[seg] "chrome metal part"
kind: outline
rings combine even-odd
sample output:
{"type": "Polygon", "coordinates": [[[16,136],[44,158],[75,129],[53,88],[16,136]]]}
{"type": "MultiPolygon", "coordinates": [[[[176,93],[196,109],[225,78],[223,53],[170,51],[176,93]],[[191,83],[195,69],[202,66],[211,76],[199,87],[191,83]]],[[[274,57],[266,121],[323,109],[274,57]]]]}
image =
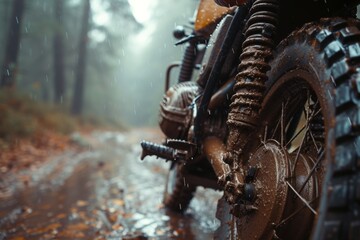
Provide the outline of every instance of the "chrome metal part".
{"type": "Polygon", "coordinates": [[[192,82],[184,82],[175,85],[168,90],[164,96],[163,100],[160,104],[160,118],[159,123],[160,127],[163,132],[168,138],[177,139],[186,139],[187,132],[190,126],[193,115],[190,106],[194,98],[198,95],[200,91],[200,87],[196,83],[192,82]]]}
{"type": "Polygon", "coordinates": [[[176,67],[180,67],[181,65],[181,63],[179,62],[175,62],[171,64],[167,67],[166,73],[165,84],[165,93],[169,90],[170,84],[171,78],[170,80],[171,71],[176,67]]]}

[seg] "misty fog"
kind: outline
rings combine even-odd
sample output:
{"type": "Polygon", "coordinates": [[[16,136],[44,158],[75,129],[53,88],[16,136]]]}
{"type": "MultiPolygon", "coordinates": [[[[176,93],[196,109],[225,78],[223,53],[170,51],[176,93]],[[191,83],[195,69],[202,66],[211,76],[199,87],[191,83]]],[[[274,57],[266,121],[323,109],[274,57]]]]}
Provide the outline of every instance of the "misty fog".
{"type": "MultiPolygon", "coordinates": [[[[167,65],[174,61],[181,61],[182,54],[182,50],[181,46],[174,46],[175,40],[172,36],[172,31],[176,25],[189,25],[189,19],[193,16],[197,1],[192,0],[176,1],[169,1],[151,0],[146,3],[150,6],[144,11],[147,11],[147,18],[141,22],[142,26],[138,31],[130,35],[124,45],[122,62],[117,71],[119,81],[117,86],[120,96],[119,102],[113,103],[126,111],[118,113],[125,123],[138,125],[147,124],[157,124],[158,106],[163,94],[165,79],[165,72],[167,65]]],[[[177,76],[172,76],[174,80],[177,76]]]]}
{"type": "MultiPolygon", "coordinates": [[[[87,51],[86,58],[82,116],[94,116],[117,121],[126,126],[156,125],[158,117],[158,106],[163,94],[165,73],[167,65],[174,61],[179,61],[182,56],[182,46],[175,47],[172,32],[176,25],[189,25],[189,19],[193,17],[198,1],[193,0],[173,1],[147,0],[90,0],[91,5],[88,30],[85,42],[87,51]]],[[[37,101],[53,103],[55,98],[54,93],[54,49],[53,45],[54,35],[62,38],[64,65],[64,89],[60,99],[60,104],[66,111],[70,111],[74,97],[74,91],[78,68],[79,44],[79,37],[81,32],[84,1],[80,0],[68,0],[60,1],[63,7],[57,22],[55,16],[54,1],[40,0],[26,1],[20,31],[20,39],[15,84],[17,90],[37,101]]],[[[0,44],[5,46],[8,33],[13,1],[9,0],[3,0],[0,4],[0,44]]],[[[0,50],[0,57],[5,55],[5,47],[0,50]]]]}

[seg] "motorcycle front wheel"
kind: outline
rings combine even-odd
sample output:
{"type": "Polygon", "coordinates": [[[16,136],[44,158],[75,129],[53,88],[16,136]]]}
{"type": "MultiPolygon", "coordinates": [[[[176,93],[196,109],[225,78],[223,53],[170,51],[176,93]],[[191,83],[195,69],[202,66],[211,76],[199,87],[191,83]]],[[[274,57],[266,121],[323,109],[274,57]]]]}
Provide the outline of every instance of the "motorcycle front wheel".
{"type": "Polygon", "coordinates": [[[246,177],[246,183],[254,188],[253,197],[241,203],[252,208],[234,208],[236,217],[229,213],[230,206],[223,199],[219,201],[218,209],[221,225],[214,237],[218,239],[357,239],[360,226],[360,160],[360,33],[357,21],[337,19],[328,19],[306,25],[281,42],[275,51],[268,77],[267,88],[260,116],[261,122],[245,149],[246,162],[245,171],[252,174],[246,177]]]}

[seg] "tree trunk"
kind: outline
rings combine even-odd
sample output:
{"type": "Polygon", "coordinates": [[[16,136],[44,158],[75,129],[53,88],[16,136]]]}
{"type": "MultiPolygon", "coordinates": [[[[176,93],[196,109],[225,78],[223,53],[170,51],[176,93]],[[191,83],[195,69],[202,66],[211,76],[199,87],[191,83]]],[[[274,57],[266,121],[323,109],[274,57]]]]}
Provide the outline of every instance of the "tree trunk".
{"type": "Polygon", "coordinates": [[[55,0],[54,11],[55,12],[56,28],[54,35],[53,45],[54,49],[54,102],[58,104],[62,102],[65,94],[65,86],[64,61],[64,46],[63,35],[64,31],[63,12],[63,0],[55,0]]]}
{"type": "Polygon", "coordinates": [[[10,87],[15,85],[15,81],[16,67],[19,48],[20,40],[21,28],[21,24],[24,10],[25,0],[13,0],[12,11],[10,19],[10,22],[7,35],[5,55],[2,69],[1,74],[1,79],[0,83],[1,87],[10,87]]]}
{"type": "Polygon", "coordinates": [[[84,89],[85,75],[86,66],[87,44],[88,39],[87,35],[89,28],[90,6],[90,0],[85,0],[83,13],[82,26],[79,43],[79,50],[78,63],[76,75],[76,79],[73,98],[72,107],[72,113],[75,115],[81,115],[83,107],[84,89]]]}

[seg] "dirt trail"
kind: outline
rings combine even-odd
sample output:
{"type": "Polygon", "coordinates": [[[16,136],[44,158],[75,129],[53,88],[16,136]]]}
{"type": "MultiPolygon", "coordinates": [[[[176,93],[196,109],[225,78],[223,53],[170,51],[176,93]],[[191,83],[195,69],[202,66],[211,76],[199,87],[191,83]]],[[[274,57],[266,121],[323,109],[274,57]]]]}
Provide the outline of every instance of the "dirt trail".
{"type": "Polygon", "coordinates": [[[139,141],[143,139],[160,142],[161,137],[157,131],[152,129],[137,129],[125,133],[109,132],[94,132],[87,139],[91,147],[86,151],[80,153],[70,152],[54,157],[49,161],[39,168],[26,170],[15,175],[9,174],[0,178],[0,239],[122,239],[210,239],[218,224],[214,217],[217,200],[221,194],[210,190],[198,189],[196,196],[185,215],[180,215],[169,212],[164,209],[162,203],[162,197],[168,164],[158,159],[150,158],[141,163],[139,159],[140,152],[139,141]]]}

